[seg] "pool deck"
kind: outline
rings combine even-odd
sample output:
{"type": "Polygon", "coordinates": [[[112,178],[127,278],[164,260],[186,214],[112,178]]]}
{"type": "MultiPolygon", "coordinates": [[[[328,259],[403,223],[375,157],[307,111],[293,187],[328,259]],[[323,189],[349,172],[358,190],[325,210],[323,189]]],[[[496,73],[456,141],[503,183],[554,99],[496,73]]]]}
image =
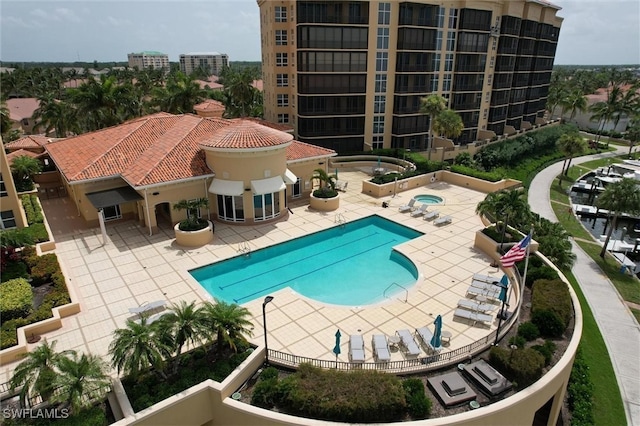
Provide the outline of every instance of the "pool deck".
{"type": "MultiPolygon", "coordinates": [[[[340,180],[350,181],[347,192],[341,194],[340,209],[335,212],[311,211],[306,202],[290,204],[292,214],[279,222],[255,226],[232,226],[216,221],[214,241],[207,245],[193,250],[175,246],[173,230],[168,227],[149,237],[149,231],[133,222],[107,224],[108,242],[104,245],[99,228],[87,228],[80,223],[70,227],[64,218],[76,216],[65,199],[47,200],[43,205],[56,239],[56,250],[69,286],[73,287],[81,305],[81,312],[63,320],[63,328],[41,336],[49,341],[57,340],[56,351],[70,349],[99,355],[109,362],[108,350],[113,331],[124,326],[126,320],[135,318],[127,309],[158,300],[165,300],[170,303],[182,300],[202,302],[211,298],[189,273],[191,269],[237,255],[238,246],[246,241],[253,250],[335,226],[336,213],[341,213],[347,221],[376,214],[423,232],[423,236],[402,244],[398,249],[415,263],[421,276],[416,285],[409,289],[406,304],[403,293],[396,294],[396,298],[376,305],[352,308],[327,305],[303,297],[286,288],[273,293],[274,300],[266,306],[269,348],[305,357],[334,360],[335,332],[339,329],[343,335],[339,360],[348,361],[348,335],[363,334],[366,347],[366,362],[372,361],[371,334],[393,335],[397,329],[408,329],[413,333],[417,327],[427,326],[432,330],[435,317],[442,314],[443,328],[453,334],[444,351],[453,350],[478,340],[497,328],[495,320],[490,326],[452,317],[459,299],[464,298],[474,272],[502,277],[502,272],[490,266],[491,259],[474,247],[475,232],[484,227],[475,212],[476,204],[485,198],[484,193],[440,182],[403,192],[394,197],[373,198],[360,192],[361,183],[368,175],[358,171],[340,171],[340,180]],[[428,208],[452,217],[452,223],[442,226],[397,210],[417,194],[432,194],[445,198],[444,204],[428,208]],[[389,208],[382,208],[383,201],[389,202],[389,208]]],[[[262,298],[243,304],[251,311],[254,333],[250,340],[257,345],[263,344],[262,298]]],[[[0,367],[0,382],[8,381],[17,362],[0,367]]],[[[405,359],[400,351],[392,351],[392,361],[405,359]]]]}

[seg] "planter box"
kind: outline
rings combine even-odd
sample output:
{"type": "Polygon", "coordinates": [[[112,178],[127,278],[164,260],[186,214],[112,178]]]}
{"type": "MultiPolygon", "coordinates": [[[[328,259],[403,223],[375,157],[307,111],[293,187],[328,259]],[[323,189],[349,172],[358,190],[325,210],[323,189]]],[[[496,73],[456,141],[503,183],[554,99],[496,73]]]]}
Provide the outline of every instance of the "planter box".
{"type": "Polygon", "coordinates": [[[176,244],[186,247],[199,247],[204,245],[212,241],[214,228],[212,222],[208,220],[208,226],[203,229],[195,231],[183,231],[179,229],[179,223],[174,226],[174,228],[176,239],[176,244]]]}
{"type": "Polygon", "coordinates": [[[333,211],[339,209],[339,195],[331,198],[317,198],[311,192],[310,197],[310,203],[309,207],[315,210],[322,211],[333,211]]]}

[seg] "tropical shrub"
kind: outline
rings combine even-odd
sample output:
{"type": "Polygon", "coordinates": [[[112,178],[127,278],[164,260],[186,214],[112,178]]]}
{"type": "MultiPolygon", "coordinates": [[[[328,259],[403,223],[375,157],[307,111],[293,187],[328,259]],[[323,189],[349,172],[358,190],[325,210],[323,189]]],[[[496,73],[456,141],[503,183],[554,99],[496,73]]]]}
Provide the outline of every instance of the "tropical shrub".
{"type": "Polygon", "coordinates": [[[32,287],[26,279],[22,278],[18,278],[0,284],[0,316],[4,321],[28,316],[31,312],[33,304],[33,294],[32,287]]]}
{"type": "Polygon", "coordinates": [[[52,274],[60,270],[59,263],[56,254],[50,253],[36,257],[35,262],[31,266],[30,271],[31,277],[33,280],[32,284],[35,286],[50,282],[52,274]]]}
{"type": "Polygon", "coordinates": [[[26,194],[21,197],[21,202],[23,206],[27,219],[28,224],[31,225],[37,223],[43,223],[44,219],[41,208],[36,195],[34,194],[26,194]]]}
{"type": "Polygon", "coordinates": [[[199,218],[199,208],[206,207],[209,205],[209,199],[204,197],[192,200],[183,200],[173,205],[173,209],[180,211],[185,210],[187,213],[187,218],[179,223],[179,230],[184,231],[195,231],[203,229],[208,226],[209,222],[206,220],[199,218]]]}
{"type": "Polygon", "coordinates": [[[553,355],[556,349],[556,344],[550,340],[546,340],[543,345],[535,345],[530,348],[534,349],[544,356],[545,360],[545,366],[550,365],[553,355]]]}
{"type": "Polygon", "coordinates": [[[511,346],[516,346],[521,349],[525,347],[526,343],[526,339],[521,336],[518,335],[511,337],[507,343],[511,346]]]}
{"type": "Polygon", "coordinates": [[[540,333],[537,326],[530,322],[525,322],[520,324],[517,331],[517,335],[523,337],[526,341],[530,341],[534,340],[538,338],[540,333]]]}
{"type": "Polygon", "coordinates": [[[405,397],[407,404],[407,409],[411,417],[416,420],[428,418],[431,412],[431,400],[426,396],[423,382],[419,379],[413,378],[403,380],[402,384],[405,391],[405,397]]]}
{"type": "Polygon", "coordinates": [[[543,336],[554,337],[560,337],[570,322],[573,314],[573,311],[570,294],[566,284],[560,280],[539,280],[534,283],[532,291],[532,321],[538,328],[543,336]]]}
{"type": "Polygon", "coordinates": [[[489,358],[490,364],[500,371],[520,389],[524,388],[533,383],[541,377],[545,363],[544,356],[537,351],[531,348],[517,349],[513,350],[504,348],[495,345],[490,351],[489,358]]]}
{"type": "Polygon", "coordinates": [[[569,409],[571,412],[571,424],[578,426],[594,425],[593,400],[593,384],[591,380],[589,368],[585,360],[580,347],[575,358],[567,389],[569,409]]]}
{"type": "Polygon", "coordinates": [[[460,174],[484,180],[492,182],[497,182],[504,178],[504,176],[502,173],[498,173],[494,171],[485,171],[476,169],[476,168],[464,165],[452,165],[450,168],[451,171],[460,174]]]}
{"type": "Polygon", "coordinates": [[[566,328],[561,319],[556,312],[549,310],[538,310],[532,313],[531,322],[537,326],[542,336],[551,337],[561,337],[566,328]]]}

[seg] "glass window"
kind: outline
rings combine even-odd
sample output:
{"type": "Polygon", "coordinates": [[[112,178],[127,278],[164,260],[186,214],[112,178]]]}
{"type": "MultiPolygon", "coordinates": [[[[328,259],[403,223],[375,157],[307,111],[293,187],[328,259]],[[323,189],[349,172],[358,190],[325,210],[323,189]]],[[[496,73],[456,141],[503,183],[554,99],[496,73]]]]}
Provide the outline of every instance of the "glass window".
{"type": "Polygon", "coordinates": [[[458,9],[454,8],[451,8],[449,12],[449,24],[448,28],[453,29],[457,27],[457,23],[458,9]]]}
{"type": "Polygon", "coordinates": [[[276,45],[287,45],[287,31],[285,30],[276,30],[275,33],[275,37],[276,45]]]}
{"type": "Polygon", "coordinates": [[[447,92],[451,91],[452,77],[452,75],[450,74],[445,74],[443,77],[443,92],[447,92]]]}
{"type": "Polygon", "coordinates": [[[375,149],[382,149],[384,144],[383,141],[384,137],[381,135],[377,135],[379,136],[373,136],[372,141],[372,148],[375,149]]]}
{"type": "Polygon", "coordinates": [[[456,39],[454,31],[448,31],[447,44],[447,51],[455,51],[455,39],[456,39]]]}
{"type": "Polygon", "coordinates": [[[374,102],[374,113],[385,113],[385,109],[386,97],[385,95],[375,95],[374,102]]]}
{"type": "Polygon", "coordinates": [[[453,63],[454,55],[450,53],[447,53],[445,59],[445,72],[451,72],[453,69],[453,63]]]}
{"type": "Polygon", "coordinates": [[[277,78],[277,87],[288,87],[288,74],[276,74],[277,78]]]}
{"type": "Polygon", "coordinates": [[[275,6],[275,22],[286,22],[287,18],[287,11],[286,6],[275,6]]]}
{"type": "Polygon", "coordinates": [[[438,32],[437,30],[436,43],[436,49],[434,50],[440,51],[442,48],[442,41],[443,33],[440,29],[438,32]]]}
{"type": "Polygon", "coordinates": [[[276,53],[276,66],[288,66],[288,60],[287,53],[276,53]]]}
{"type": "Polygon", "coordinates": [[[376,71],[380,72],[381,71],[387,71],[388,67],[388,53],[386,52],[377,52],[376,55],[376,71]]]}
{"type": "Polygon", "coordinates": [[[384,133],[384,116],[374,116],[373,121],[373,133],[375,134],[384,133]]]}
{"type": "Polygon", "coordinates": [[[435,72],[439,72],[440,68],[441,54],[439,53],[435,53],[432,60],[433,62],[433,69],[435,72]]]}
{"type": "Polygon", "coordinates": [[[386,75],[382,74],[376,74],[375,81],[375,93],[386,93],[387,77],[386,75]]]}
{"type": "Polygon", "coordinates": [[[437,74],[436,73],[433,77],[432,82],[431,92],[437,92],[438,90],[439,79],[439,75],[437,74]]]}
{"type": "Polygon", "coordinates": [[[378,24],[381,25],[389,25],[390,23],[390,17],[391,3],[379,3],[378,18],[378,24]]]}
{"type": "Polygon", "coordinates": [[[119,205],[114,205],[116,206],[111,206],[105,207],[102,209],[105,221],[116,220],[122,218],[122,217],[119,205]]]}
{"type": "Polygon", "coordinates": [[[288,94],[277,94],[277,106],[280,107],[285,107],[289,106],[289,99],[288,94]]]}
{"type": "Polygon", "coordinates": [[[289,114],[278,114],[278,123],[286,124],[289,123],[289,114]]]}
{"type": "Polygon", "coordinates": [[[279,216],[280,212],[280,201],[279,197],[280,193],[278,192],[276,193],[271,193],[259,195],[254,195],[254,218],[256,221],[260,221],[272,218],[279,216]]]}
{"type": "Polygon", "coordinates": [[[220,219],[237,222],[245,221],[244,220],[243,196],[239,196],[217,195],[218,213],[219,220],[220,219]]]}
{"type": "Polygon", "coordinates": [[[378,28],[377,47],[377,49],[385,49],[385,50],[389,48],[389,28],[378,28]]]}
{"type": "Polygon", "coordinates": [[[4,211],[0,212],[0,223],[1,229],[5,229],[14,228],[17,226],[14,214],[12,210],[6,210],[8,211],[4,211]]]}
{"type": "Polygon", "coordinates": [[[444,24],[445,12],[445,8],[443,7],[439,7],[438,10],[437,20],[438,22],[438,28],[443,28],[444,24]]]}
{"type": "Polygon", "coordinates": [[[8,193],[6,189],[5,183],[1,174],[0,175],[0,197],[4,197],[8,195],[8,193]]]}

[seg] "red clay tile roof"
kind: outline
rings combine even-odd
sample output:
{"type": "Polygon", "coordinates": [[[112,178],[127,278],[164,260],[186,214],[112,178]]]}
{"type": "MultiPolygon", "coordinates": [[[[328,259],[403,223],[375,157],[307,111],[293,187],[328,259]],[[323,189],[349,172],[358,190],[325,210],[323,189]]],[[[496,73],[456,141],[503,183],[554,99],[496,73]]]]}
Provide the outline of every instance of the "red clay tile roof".
{"type": "Polygon", "coordinates": [[[287,147],[286,154],[287,161],[292,161],[305,159],[309,158],[320,157],[328,157],[337,155],[337,153],[333,150],[302,142],[295,140],[287,147]]]}
{"type": "Polygon", "coordinates": [[[194,110],[197,111],[201,111],[205,112],[210,111],[223,111],[225,110],[225,106],[220,102],[215,100],[205,100],[205,101],[201,103],[194,106],[194,110]]]}
{"type": "Polygon", "coordinates": [[[40,135],[28,135],[15,140],[4,144],[5,148],[9,150],[26,149],[42,149],[43,151],[45,145],[49,143],[51,139],[48,137],[40,135]]]}
{"type": "Polygon", "coordinates": [[[260,118],[254,117],[246,117],[242,118],[237,118],[231,119],[232,121],[245,120],[252,121],[258,124],[278,130],[289,133],[293,133],[294,128],[288,124],[276,123],[265,120],[260,118]]]}
{"type": "Polygon", "coordinates": [[[38,99],[34,98],[14,98],[6,100],[6,103],[10,113],[10,119],[14,121],[19,121],[26,118],[31,118],[33,114],[40,106],[38,99]]]}
{"type": "Polygon", "coordinates": [[[24,149],[20,149],[7,154],[7,160],[9,164],[12,164],[13,160],[18,157],[23,156],[27,156],[31,158],[36,158],[40,157],[41,154],[36,153],[24,149]]]}
{"type": "Polygon", "coordinates": [[[251,149],[272,147],[288,143],[293,139],[293,135],[275,129],[258,124],[251,120],[241,119],[231,121],[230,125],[216,133],[206,140],[199,144],[204,147],[228,149],[251,149]]]}

